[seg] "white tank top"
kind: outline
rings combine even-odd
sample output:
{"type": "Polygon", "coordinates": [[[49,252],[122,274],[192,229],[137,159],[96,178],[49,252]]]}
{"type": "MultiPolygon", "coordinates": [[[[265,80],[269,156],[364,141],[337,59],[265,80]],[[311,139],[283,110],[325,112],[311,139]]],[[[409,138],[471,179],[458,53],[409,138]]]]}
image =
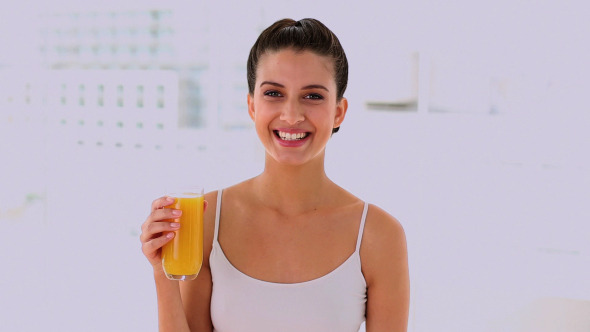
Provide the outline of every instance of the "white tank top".
{"type": "Polygon", "coordinates": [[[218,237],[222,190],[219,190],[217,202],[214,236],[212,250],[209,258],[213,285],[211,303],[211,316],[215,332],[262,332],[271,331],[324,332],[328,331],[357,332],[365,319],[366,297],[366,282],[362,273],[359,251],[368,207],[366,202],[361,219],[355,251],[348,259],[334,270],[323,276],[309,281],[297,283],[276,283],[259,280],[246,275],[234,267],[226,257],[218,241],[218,237]]]}

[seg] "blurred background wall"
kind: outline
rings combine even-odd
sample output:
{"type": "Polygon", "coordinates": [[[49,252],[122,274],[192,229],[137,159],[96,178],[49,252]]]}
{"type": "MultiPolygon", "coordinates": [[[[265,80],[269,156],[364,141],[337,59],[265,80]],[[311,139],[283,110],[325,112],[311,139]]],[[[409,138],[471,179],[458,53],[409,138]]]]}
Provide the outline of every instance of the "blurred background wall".
{"type": "Polygon", "coordinates": [[[214,191],[260,173],[264,154],[246,112],[245,64],[249,49],[262,29],[280,18],[318,17],[338,35],[350,59],[349,112],[340,132],[329,143],[327,154],[328,175],[345,188],[394,214],[404,225],[408,239],[412,293],[409,331],[590,331],[590,159],[589,38],[588,5],[583,1],[406,2],[402,1],[357,2],[325,1],[274,2],[263,0],[224,2],[107,0],[96,2],[30,0],[6,3],[0,14],[0,167],[0,331],[157,331],[156,302],[151,270],[140,249],[139,232],[152,200],[177,183],[193,183],[214,191]]]}

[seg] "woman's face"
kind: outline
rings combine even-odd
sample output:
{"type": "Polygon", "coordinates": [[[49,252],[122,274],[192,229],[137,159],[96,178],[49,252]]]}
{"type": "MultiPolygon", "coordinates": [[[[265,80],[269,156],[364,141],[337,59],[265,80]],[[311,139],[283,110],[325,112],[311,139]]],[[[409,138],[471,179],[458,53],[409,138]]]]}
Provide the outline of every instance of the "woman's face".
{"type": "Polygon", "coordinates": [[[338,103],[336,96],[336,84],[333,71],[333,62],[329,57],[321,56],[309,51],[295,51],[290,48],[275,52],[265,53],[260,59],[258,64],[255,87],[253,95],[248,95],[249,114],[254,121],[257,133],[268,154],[276,161],[294,165],[300,165],[317,158],[323,158],[323,152],[334,128],[340,126],[347,110],[347,101],[343,97],[338,103]]]}

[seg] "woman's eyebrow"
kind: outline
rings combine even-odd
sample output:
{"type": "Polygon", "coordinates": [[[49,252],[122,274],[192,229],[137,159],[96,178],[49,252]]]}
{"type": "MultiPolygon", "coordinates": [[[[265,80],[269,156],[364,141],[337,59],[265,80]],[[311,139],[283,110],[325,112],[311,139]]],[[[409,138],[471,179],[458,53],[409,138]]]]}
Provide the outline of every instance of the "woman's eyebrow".
{"type": "Polygon", "coordinates": [[[312,89],[322,89],[328,92],[330,91],[325,87],[325,86],[317,84],[311,84],[313,85],[308,85],[302,88],[303,90],[312,89]]]}
{"type": "MultiPolygon", "coordinates": [[[[329,92],[329,88],[328,90],[325,86],[318,84],[313,84],[302,87],[302,90],[317,89],[322,89],[328,92],[329,92]]],[[[284,88],[285,86],[279,83],[270,81],[264,81],[260,84],[260,88],[261,87],[266,84],[278,87],[284,88]]]]}
{"type": "Polygon", "coordinates": [[[278,87],[284,88],[284,84],[283,86],[282,84],[270,81],[264,81],[260,84],[260,88],[261,87],[266,84],[272,85],[278,87]]]}

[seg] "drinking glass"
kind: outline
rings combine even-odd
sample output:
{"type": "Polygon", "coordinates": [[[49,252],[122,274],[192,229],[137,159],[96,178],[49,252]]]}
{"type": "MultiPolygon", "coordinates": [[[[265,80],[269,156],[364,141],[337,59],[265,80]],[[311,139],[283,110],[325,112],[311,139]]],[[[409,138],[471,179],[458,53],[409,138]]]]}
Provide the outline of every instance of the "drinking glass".
{"type": "Polygon", "coordinates": [[[172,240],[165,244],[162,249],[162,266],[167,277],[172,280],[192,280],[196,278],[202,266],[203,254],[203,225],[204,193],[202,188],[190,188],[190,189],[173,192],[166,195],[175,199],[173,203],[164,208],[169,208],[182,210],[182,215],[170,221],[180,223],[180,228],[174,232],[175,236],[172,240]]]}

